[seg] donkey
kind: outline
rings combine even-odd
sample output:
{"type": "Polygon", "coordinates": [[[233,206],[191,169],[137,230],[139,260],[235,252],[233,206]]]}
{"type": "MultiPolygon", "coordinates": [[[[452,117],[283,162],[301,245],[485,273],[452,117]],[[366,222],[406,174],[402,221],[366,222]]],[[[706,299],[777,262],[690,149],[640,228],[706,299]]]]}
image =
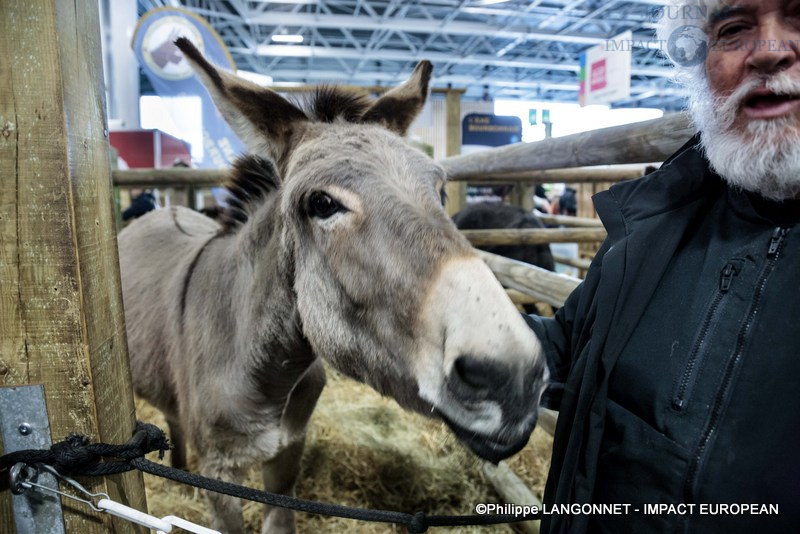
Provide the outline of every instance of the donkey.
{"type": "MultiPolygon", "coordinates": [[[[119,234],[122,283],[134,391],[165,413],[176,449],[173,457],[180,465],[185,437],[197,451],[201,474],[239,483],[250,465],[261,463],[265,490],[293,495],[306,427],[325,380],[321,361],[395,399],[403,407],[441,418],[475,454],[495,462],[522,449],[532,431],[545,371],[541,346],[492,274],[448,218],[441,201],[446,175],[440,166],[401,138],[426,101],[432,65],[420,61],[409,80],[376,100],[331,87],[318,90],[303,108],[272,91],[213,67],[186,38],[175,41],[213,97],[219,110],[249,150],[234,164],[228,183],[235,197],[219,222],[182,207],[159,208],[136,220],[119,234]]],[[[236,499],[209,494],[214,528],[230,534],[244,531],[240,505],[236,499]]],[[[267,507],[262,532],[294,532],[296,522],[292,511],[267,507]]]]}
{"type": "MultiPolygon", "coordinates": [[[[497,203],[482,202],[469,205],[453,216],[453,220],[458,229],[505,229],[544,228],[544,224],[531,212],[520,207],[497,203]]],[[[555,271],[555,263],[549,244],[539,245],[506,245],[477,247],[482,250],[541,267],[551,271],[555,271]]]]}

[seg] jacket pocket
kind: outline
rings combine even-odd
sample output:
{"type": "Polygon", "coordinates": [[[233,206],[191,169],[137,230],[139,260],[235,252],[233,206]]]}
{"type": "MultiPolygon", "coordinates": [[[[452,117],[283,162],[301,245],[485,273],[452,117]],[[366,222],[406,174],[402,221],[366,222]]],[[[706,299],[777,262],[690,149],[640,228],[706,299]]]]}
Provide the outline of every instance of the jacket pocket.
{"type": "Polygon", "coordinates": [[[724,305],[725,299],[732,284],[744,265],[744,259],[733,259],[726,264],[720,274],[719,285],[717,291],[707,309],[699,330],[690,351],[683,371],[679,378],[671,403],[672,409],[679,412],[686,411],[691,394],[704,358],[708,352],[708,337],[724,305]]]}

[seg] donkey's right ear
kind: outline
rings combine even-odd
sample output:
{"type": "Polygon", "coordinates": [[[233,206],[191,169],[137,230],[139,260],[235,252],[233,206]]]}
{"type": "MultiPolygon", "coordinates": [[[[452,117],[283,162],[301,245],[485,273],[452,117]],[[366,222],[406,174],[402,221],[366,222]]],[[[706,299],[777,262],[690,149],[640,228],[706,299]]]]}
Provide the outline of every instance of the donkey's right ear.
{"type": "Polygon", "coordinates": [[[379,123],[401,135],[405,135],[408,129],[422,110],[428,96],[429,85],[433,68],[431,63],[427,60],[422,60],[417,65],[410,78],[403,84],[391,90],[375,101],[362,117],[362,121],[368,123],[379,123]]]}
{"type": "Polygon", "coordinates": [[[262,87],[213,66],[187,38],[179,37],[174,44],[184,53],[189,63],[212,97],[217,107],[229,125],[251,152],[258,154],[267,154],[280,166],[283,158],[288,152],[289,138],[296,129],[297,122],[309,120],[303,112],[278,94],[268,88],[262,87]]]}

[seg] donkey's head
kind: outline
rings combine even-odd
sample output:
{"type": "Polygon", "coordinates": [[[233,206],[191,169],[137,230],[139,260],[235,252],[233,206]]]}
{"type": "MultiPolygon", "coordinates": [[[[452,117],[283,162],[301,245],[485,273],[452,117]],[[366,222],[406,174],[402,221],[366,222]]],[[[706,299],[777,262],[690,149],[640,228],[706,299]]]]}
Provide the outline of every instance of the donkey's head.
{"type": "Polygon", "coordinates": [[[253,154],[274,162],[279,173],[277,222],[269,223],[280,234],[279,254],[289,268],[302,329],[314,351],[340,371],[392,397],[405,407],[439,415],[476,454],[495,462],[523,448],[535,423],[545,366],[540,345],[487,266],[477,256],[442,208],[445,172],[433,161],[401,138],[425,103],[432,66],[426,60],[419,63],[408,81],[375,101],[335,89],[318,90],[304,110],[268,89],[257,86],[211,66],[185,38],[177,42],[209,90],[222,113],[253,154]]]}

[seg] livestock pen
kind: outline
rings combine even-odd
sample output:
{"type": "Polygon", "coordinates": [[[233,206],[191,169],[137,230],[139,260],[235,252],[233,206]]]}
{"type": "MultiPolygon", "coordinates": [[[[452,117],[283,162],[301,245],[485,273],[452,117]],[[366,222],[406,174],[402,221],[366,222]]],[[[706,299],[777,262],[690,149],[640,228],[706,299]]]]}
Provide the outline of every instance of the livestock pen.
{"type": "MultiPolygon", "coordinates": [[[[1,15],[3,76],[0,82],[0,194],[1,217],[0,295],[2,302],[0,377],[3,386],[17,389],[34,384],[44,384],[49,431],[55,441],[75,431],[101,442],[122,443],[132,434],[135,416],[129,378],[112,204],[112,187],[101,75],[97,6],[89,3],[49,2],[9,4],[1,15]]],[[[441,424],[402,412],[394,403],[334,376],[312,424],[299,495],[348,504],[437,513],[471,513],[478,502],[496,502],[501,497],[488,481],[497,475],[467,453],[441,424]],[[356,429],[343,423],[354,419],[367,425],[356,429]],[[314,481],[327,482],[327,489],[314,488],[314,481]]],[[[521,182],[554,179],[536,172],[560,172],[552,169],[660,161],[691,135],[683,118],[670,116],[660,122],[499,149],[441,161],[454,182],[496,176],[521,182]],[[639,127],[648,134],[633,133],[639,127]]],[[[483,256],[506,287],[558,306],[579,281],[495,257],[483,256]]],[[[203,521],[203,504],[193,490],[157,485],[148,476],[149,508],[156,514],[174,514],[203,521]]],[[[66,532],[138,532],[139,527],[66,500],[62,505],[66,532]]],[[[508,464],[536,494],[540,494],[546,472],[549,441],[546,434],[537,429],[531,444],[508,464]]],[[[85,480],[87,488],[139,509],[146,508],[141,474],[129,473],[85,480]]],[[[328,519],[301,516],[300,529],[394,531],[393,527],[344,524],[328,519]]],[[[15,533],[11,492],[0,490],[0,533],[15,533]]],[[[164,170],[166,183],[175,184],[197,170],[164,170]]],[[[158,418],[139,402],[138,416],[158,418]]],[[[474,531],[508,532],[511,527],[485,527],[474,531]]],[[[119,171],[113,175],[118,183],[134,175],[119,171]]],[[[563,231],[546,239],[577,239],[563,231]]]]}
{"type": "MultiPolygon", "coordinates": [[[[548,466],[550,441],[555,423],[555,414],[542,411],[539,426],[527,448],[498,469],[483,464],[463,450],[442,424],[402,411],[397,405],[366,388],[334,373],[312,419],[299,494],[311,498],[368,507],[413,510],[422,509],[432,513],[470,513],[477,502],[531,502],[541,496],[548,466]]],[[[452,181],[535,184],[561,180],[595,192],[617,181],[640,177],[645,164],[662,160],[692,135],[685,116],[677,115],[658,120],[528,144],[514,145],[477,154],[441,160],[452,181]],[[582,154],[570,160],[562,154],[582,154]]],[[[486,253],[480,253],[502,284],[518,297],[560,306],[580,280],[486,253]]],[[[563,228],[537,230],[464,231],[473,244],[519,244],[602,241],[605,233],[596,218],[556,216],[545,219],[563,228]]],[[[170,169],[164,170],[114,171],[114,184],[122,186],[208,186],[220,183],[222,171],[170,169]]],[[[174,503],[160,495],[176,495],[199,522],[203,519],[203,503],[195,494],[156,480],[148,483],[151,507],[166,513],[174,503]]],[[[344,520],[301,515],[297,520],[301,530],[314,529],[333,531],[352,528],[365,532],[386,532],[395,530],[384,525],[353,524],[344,520]]],[[[512,527],[473,527],[473,532],[511,532],[512,527]]],[[[158,414],[140,402],[139,412],[158,421],[158,414]]],[[[246,508],[248,520],[256,525],[258,512],[255,505],[246,508]]],[[[535,532],[535,524],[513,526],[535,532]]],[[[248,483],[259,484],[255,472],[248,483]]]]}

